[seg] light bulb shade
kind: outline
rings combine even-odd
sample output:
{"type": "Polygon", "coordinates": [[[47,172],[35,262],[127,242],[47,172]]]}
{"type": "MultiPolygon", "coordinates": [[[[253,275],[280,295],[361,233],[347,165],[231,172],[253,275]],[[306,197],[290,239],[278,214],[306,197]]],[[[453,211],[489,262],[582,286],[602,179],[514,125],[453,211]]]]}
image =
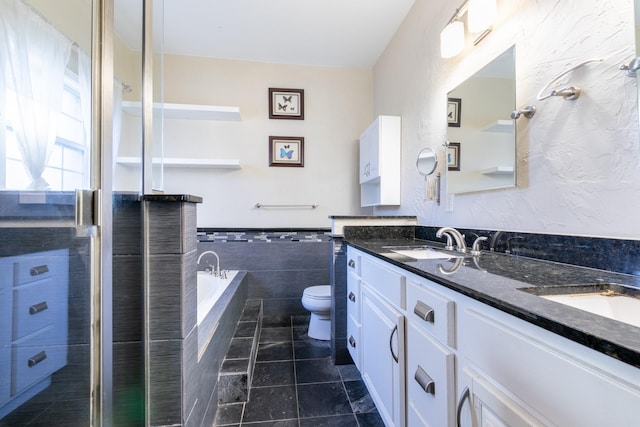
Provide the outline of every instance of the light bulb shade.
{"type": "Polygon", "coordinates": [[[440,35],[441,49],[441,56],[444,58],[450,58],[455,56],[461,52],[464,48],[465,43],[464,26],[463,22],[459,21],[455,21],[447,25],[442,31],[440,35]]]}
{"type": "Polygon", "coordinates": [[[482,32],[490,27],[495,21],[497,17],[497,9],[496,0],[470,0],[467,14],[468,20],[468,30],[472,33],[477,33],[482,32]]]}

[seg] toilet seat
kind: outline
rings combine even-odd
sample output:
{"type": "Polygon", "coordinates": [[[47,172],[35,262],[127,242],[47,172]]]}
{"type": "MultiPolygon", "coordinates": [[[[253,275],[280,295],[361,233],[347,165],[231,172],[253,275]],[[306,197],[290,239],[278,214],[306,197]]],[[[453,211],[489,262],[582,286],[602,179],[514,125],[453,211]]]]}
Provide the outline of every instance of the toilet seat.
{"type": "Polygon", "coordinates": [[[327,300],[331,298],[331,292],[330,285],[321,285],[317,286],[312,286],[305,289],[303,293],[303,297],[316,300],[327,300]]]}

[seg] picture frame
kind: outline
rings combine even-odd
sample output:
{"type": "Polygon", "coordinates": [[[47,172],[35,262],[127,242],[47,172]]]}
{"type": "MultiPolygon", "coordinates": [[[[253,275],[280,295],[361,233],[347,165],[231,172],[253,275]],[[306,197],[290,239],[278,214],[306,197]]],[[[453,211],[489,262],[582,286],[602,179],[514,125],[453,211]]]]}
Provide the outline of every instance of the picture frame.
{"type": "Polygon", "coordinates": [[[286,167],[304,167],[304,137],[274,136],[269,136],[269,166],[286,167]]]}
{"type": "Polygon", "coordinates": [[[461,119],[461,98],[448,98],[447,117],[449,127],[460,127],[461,119]]]}
{"type": "Polygon", "coordinates": [[[447,146],[447,166],[449,171],[460,171],[460,158],[461,144],[458,142],[449,142],[447,146]]]}
{"type": "Polygon", "coordinates": [[[269,119],[275,119],[304,120],[304,89],[269,88],[269,119]]]}

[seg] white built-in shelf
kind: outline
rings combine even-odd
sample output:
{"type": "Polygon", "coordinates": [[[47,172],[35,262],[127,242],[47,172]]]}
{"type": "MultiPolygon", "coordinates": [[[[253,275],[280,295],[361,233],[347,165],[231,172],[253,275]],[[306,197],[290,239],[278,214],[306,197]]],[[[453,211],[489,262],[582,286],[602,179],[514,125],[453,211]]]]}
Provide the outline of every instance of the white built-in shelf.
{"type": "MultiPolygon", "coordinates": [[[[211,159],[189,158],[165,158],[163,159],[155,158],[151,161],[155,164],[163,163],[164,167],[179,168],[208,168],[231,169],[241,169],[240,161],[235,159],[211,159]]],[[[117,157],[117,163],[127,166],[139,166],[142,160],[138,157],[117,157]]]]}
{"type": "MultiPolygon", "coordinates": [[[[154,103],[154,114],[163,110],[165,118],[203,120],[230,121],[241,121],[240,107],[226,106],[196,105],[191,104],[154,103]]],[[[133,101],[122,101],[122,107],[124,112],[132,115],[141,116],[141,103],[133,101]]]]}
{"type": "Polygon", "coordinates": [[[514,128],[514,120],[498,120],[486,126],[481,130],[484,132],[493,132],[508,133],[513,132],[514,128]]]}
{"type": "Polygon", "coordinates": [[[498,166],[486,169],[479,171],[484,175],[513,175],[514,171],[514,167],[512,166],[498,166]]]}

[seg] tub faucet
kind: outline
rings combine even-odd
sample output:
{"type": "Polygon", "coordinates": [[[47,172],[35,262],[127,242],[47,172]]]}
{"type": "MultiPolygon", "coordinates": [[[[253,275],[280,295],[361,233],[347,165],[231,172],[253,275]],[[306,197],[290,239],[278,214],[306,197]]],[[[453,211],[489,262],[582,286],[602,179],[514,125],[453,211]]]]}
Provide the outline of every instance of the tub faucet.
{"type": "Polygon", "coordinates": [[[459,231],[454,228],[450,227],[442,227],[436,232],[436,237],[441,238],[443,235],[447,237],[447,241],[449,242],[449,236],[453,237],[456,243],[456,249],[458,252],[465,253],[467,248],[466,247],[466,243],[463,235],[459,231]]]}
{"type": "Polygon", "coordinates": [[[198,257],[197,262],[199,266],[200,262],[204,255],[211,254],[215,256],[216,258],[216,267],[214,271],[213,265],[209,264],[207,269],[204,271],[208,271],[216,277],[220,277],[220,261],[219,257],[217,253],[213,251],[205,251],[198,257]]]}

